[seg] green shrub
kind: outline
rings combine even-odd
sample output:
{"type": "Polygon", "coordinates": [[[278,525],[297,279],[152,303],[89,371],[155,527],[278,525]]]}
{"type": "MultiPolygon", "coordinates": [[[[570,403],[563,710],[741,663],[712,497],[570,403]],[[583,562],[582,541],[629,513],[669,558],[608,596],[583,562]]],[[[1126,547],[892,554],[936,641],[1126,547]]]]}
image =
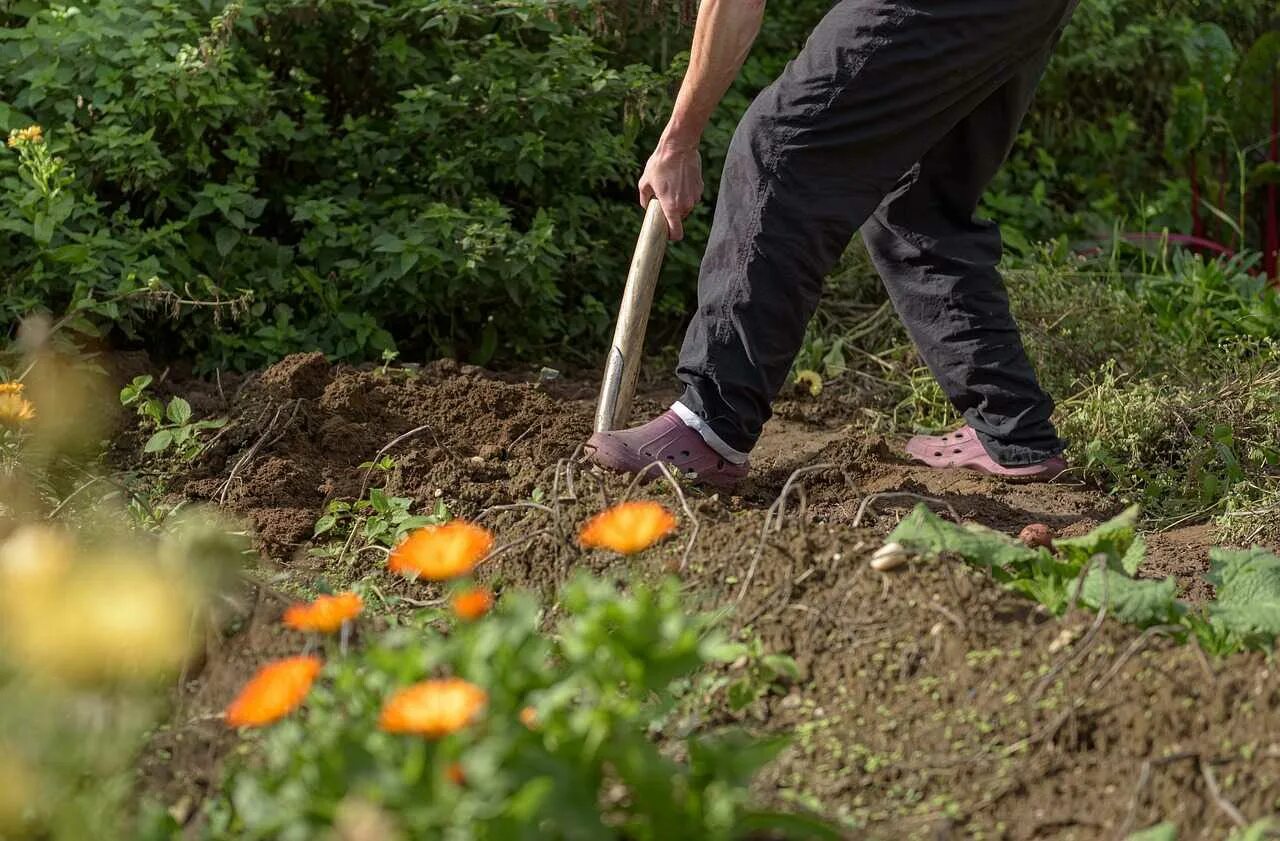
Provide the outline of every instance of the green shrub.
{"type": "Polygon", "coordinates": [[[28,155],[1,155],[0,272],[10,279],[2,315],[7,321],[38,307],[60,312],[80,298],[110,299],[114,309],[100,314],[132,333],[145,319],[150,346],[205,353],[209,363],[252,365],[291,351],[320,347],[339,357],[369,357],[394,344],[476,358],[598,338],[609,328],[603,300],[612,300],[628,259],[622,233],[634,224],[635,139],[664,78],[641,66],[614,67],[581,25],[533,0],[483,7],[458,0],[221,3],[102,0],[75,7],[18,2],[0,17],[0,130],[43,125],[45,164],[28,155]],[[149,319],[147,309],[165,289],[181,321],[149,319]],[[40,165],[54,170],[58,194],[36,183],[40,165]],[[246,318],[232,320],[227,301],[249,302],[246,318]]]}
{"type": "Polygon", "coordinates": [[[273,726],[244,762],[234,769],[210,813],[212,839],[313,839],[357,815],[376,817],[381,837],[500,839],[729,839],[771,824],[804,828],[799,838],[837,837],[801,817],[768,817],[747,808],[747,785],[756,769],[780,748],[778,741],[757,741],[742,734],[664,735],[681,746],[675,754],[658,749],[650,735],[661,732],[676,701],[673,691],[706,664],[743,654],[714,630],[708,617],[686,612],[675,580],[656,586],[637,584],[624,593],[611,584],[582,574],[562,592],[562,613],[551,634],[541,634],[538,601],[526,594],[505,593],[496,611],[477,621],[456,623],[442,635],[434,612],[422,612],[355,653],[330,660],[301,715],[273,726]],[[436,739],[380,731],[379,710],[391,692],[439,674],[463,678],[488,693],[484,713],[469,726],[436,739]]]}

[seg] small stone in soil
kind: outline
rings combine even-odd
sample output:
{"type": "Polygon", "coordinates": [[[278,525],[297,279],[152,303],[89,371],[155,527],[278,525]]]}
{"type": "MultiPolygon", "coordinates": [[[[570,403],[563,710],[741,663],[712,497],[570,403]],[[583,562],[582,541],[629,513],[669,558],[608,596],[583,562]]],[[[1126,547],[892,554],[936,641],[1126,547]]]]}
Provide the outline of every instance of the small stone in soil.
{"type": "Polygon", "coordinates": [[[1042,547],[1052,549],[1055,535],[1052,529],[1046,525],[1038,523],[1033,523],[1024,527],[1018,535],[1018,539],[1029,548],[1038,548],[1042,547]]]}

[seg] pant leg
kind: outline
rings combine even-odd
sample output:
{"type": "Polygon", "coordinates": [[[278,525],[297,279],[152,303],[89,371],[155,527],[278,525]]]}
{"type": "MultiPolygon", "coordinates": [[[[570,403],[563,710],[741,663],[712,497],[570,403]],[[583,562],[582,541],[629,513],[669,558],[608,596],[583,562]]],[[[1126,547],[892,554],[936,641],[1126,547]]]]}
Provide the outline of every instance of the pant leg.
{"type": "Polygon", "coordinates": [[[1047,49],[983,102],[911,168],[862,228],[863,238],[898,313],[923,358],[951,402],[964,417],[997,462],[1010,466],[1037,463],[1061,452],[1064,447],[1050,419],[1055,403],[1042,389],[1023,346],[997,266],[1003,250],[998,226],[974,216],[981,196],[1010,151],[1048,57],[1047,49]]]}
{"type": "Polygon", "coordinates": [[[823,277],[833,268],[851,238],[912,165],[1050,44],[1072,0],[842,0],[822,20],[797,58],[752,104],[734,135],[724,169],[711,235],[701,268],[697,307],[686,335],[677,372],[686,387],[681,402],[704,421],[729,446],[744,453],[754,446],[803,340],[805,328],[818,303],[823,277]]]}

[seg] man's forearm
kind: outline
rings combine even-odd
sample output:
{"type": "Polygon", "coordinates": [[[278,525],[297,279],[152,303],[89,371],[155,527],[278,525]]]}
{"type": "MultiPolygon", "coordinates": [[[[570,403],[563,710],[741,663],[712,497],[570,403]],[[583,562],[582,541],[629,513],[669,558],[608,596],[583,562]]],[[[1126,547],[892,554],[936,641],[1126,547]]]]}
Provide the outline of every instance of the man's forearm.
{"type": "Polygon", "coordinates": [[[662,137],[661,144],[688,148],[697,146],[714,110],[738,74],[760,29],[766,0],[702,0],[694,32],[690,63],[677,98],[671,118],[662,137]]]}

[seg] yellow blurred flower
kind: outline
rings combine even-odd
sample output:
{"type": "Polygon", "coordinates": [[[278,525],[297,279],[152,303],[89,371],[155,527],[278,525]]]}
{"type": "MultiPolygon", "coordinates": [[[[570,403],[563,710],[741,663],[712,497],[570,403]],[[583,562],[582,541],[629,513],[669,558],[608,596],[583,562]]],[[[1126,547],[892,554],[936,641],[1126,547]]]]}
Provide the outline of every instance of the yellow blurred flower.
{"type": "Polygon", "coordinates": [[[33,770],[18,759],[11,746],[0,744],[0,837],[22,837],[21,829],[27,814],[35,804],[38,786],[33,770]]]}
{"type": "Polygon", "coordinates": [[[675,529],[677,520],[665,507],[653,501],[636,501],[619,504],[599,514],[586,523],[579,535],[579,543],[585,548],[607,548],[625,555],[633,554],[648,548],[675,529]]]}
{"type": "Polygon", "coordinates": [[[7,145],[11,148],[15,148],[26,143],[39,143],[43,142],[43,131],[41,126],[37,125],[33,125],[26,128],[11,130],[8,137],[7,145]]]}
{"type": "MultiPolygon", "coordinates": [[[[105,557],[53,572],[58,562],[44,558],[25,568],[5,562],[5,582],[26,580],[26,586],[6,587],[0,629],[6,638],[0,657],[7,654],[29,673],[71,683],[86,683],[152,679],[176,671],[190,651],[195,600],[189,587],[153,565],[105,557]]],[[[57,545],[40,536],[26,545],[57,545]]],[[[13,537],[5,545],[6,559],[12,549],[13,537]]]]}
{"type": "Polygon", "coordinates": [[[35,419],[35,410],[33,404],[19,393],[15,392],[0,392],[0,424],[11,426],[17,426],[35,419]]]}
{"type": "Polygon", "coordinates": [[[21,395],[24,389],[24,384],[21,382],[14,381],[12,382],[0,382],[0,395],[11,394],[21,395]]]}

